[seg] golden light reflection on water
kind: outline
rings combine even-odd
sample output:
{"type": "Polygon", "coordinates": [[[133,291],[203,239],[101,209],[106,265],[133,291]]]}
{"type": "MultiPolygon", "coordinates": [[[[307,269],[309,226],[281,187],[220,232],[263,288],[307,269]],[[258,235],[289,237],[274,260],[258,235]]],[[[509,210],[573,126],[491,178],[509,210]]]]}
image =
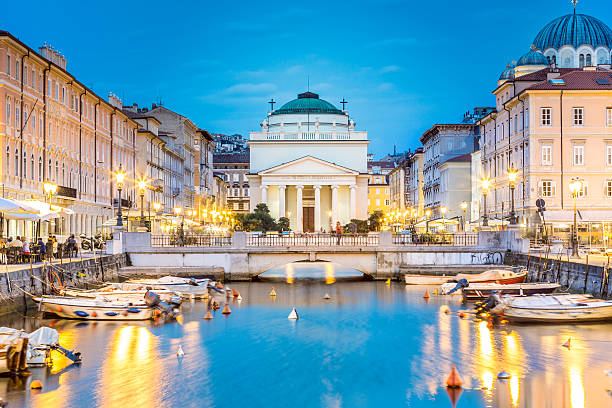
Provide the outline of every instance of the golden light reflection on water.
{"type": "Polygon", "coordinates": [[[332,284],[336,282],[333,264],[329,263],[325,263],[325,283],[328,284],[332,284]]]}
{"type": "Polygon", "coordinates": [[[570,392],[570,400],[572,408],[584,408],[584,388],[582,378],[582,373],[580,367],[576,366],[569,366],[570,392]]]}
{"type": "Polygon", "coordinates": [[[290,263],[285,266],[285,268],[286,282],[289,284],[293,284],[294,282],[294,268],[292,263],[290,263]]]}
{"type": "Polygon", "coordinates": [[[448,309],[448,306],[441,306],[438,314],[439,336],[439,346],[440,352],[444,355],[449,355],[452,350],[451,341],[451,325],[450,314],[445,313],[445,309],[448,309]]]}
{"type": "Polygon", "coordinates": [[[101,381],[101,388],[97,395],[102,407],[114,407],[159,406],[159,374],[161,369],[156,349],[156,340],[146,327],[126,326],[119,327],[109,345],[110,350],[102,368],[101,381]]]}
{"type": "Polygon", "coordinates": [[[513,375],[510,380],[509,385],[510,389],[510,393],[513,406],[517,407],[519,402],[520,385],[518,376],[517,376],[513,374],[513,375]]]}

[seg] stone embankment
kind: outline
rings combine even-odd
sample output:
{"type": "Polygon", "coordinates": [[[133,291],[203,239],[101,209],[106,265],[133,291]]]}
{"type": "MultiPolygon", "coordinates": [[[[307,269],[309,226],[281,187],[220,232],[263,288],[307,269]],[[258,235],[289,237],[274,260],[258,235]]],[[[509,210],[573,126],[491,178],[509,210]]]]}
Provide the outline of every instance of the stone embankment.
{"type": "Polygon", "coordinates": [[[609,263],[603,264],[599,262],[596,264],[588,264],[588,258],[585,257],[579,260],[568,260],[566,256],[558,256],[530,255],[514,253],[506,255],[505,261],[507,265],[526,267],[529,271],[528,282],[553,282],[558,283],[568,288],[573,292],[582,293],[589,293],[597,297],[608,298],[612,297],[612,287],[609,283],[609,263]]]}
{"type": "Polygon", "coordinates": [[[115,255],[106,255],[61,262],[28,264],[0,266],[0,314],[11,312],[17,310],[24,310],[31,302],[28,294],[39,296],[53,293],[52,284],[57,288],[61,285],[74,287],[85,288],[90,285],[118,279],[118,271],[127,264],[127,254],[117,254],[115,255]]]}

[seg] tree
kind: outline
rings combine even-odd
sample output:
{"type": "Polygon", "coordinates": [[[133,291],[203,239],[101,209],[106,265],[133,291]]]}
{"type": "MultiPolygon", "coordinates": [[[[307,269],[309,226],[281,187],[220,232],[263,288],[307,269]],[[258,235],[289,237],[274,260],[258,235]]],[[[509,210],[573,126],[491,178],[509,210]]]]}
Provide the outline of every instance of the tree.
{"type": "Polygon", "coordinates": [[[255,208],[254,212],[246,214],[237,214],[236,219],[244,231],[275,231],[279,228],[274,219],[271,217],[270,212],[266,204],[260,203],[255,208]]]}
{"type": "Polygon", "coordinates": [[[290,222],[288,218],[286,217],[280,217],[278,221],[278,227],[279,231],[283,232],[284,231],[290,231],[290,222]]]}
{"type": "Polygon", "coordinates": [[[382,220],[384,216],[383,212],[378,210],[373,212],[368,219],[370,222],[370,231],[379,231],[382,224],[382,220]]]}

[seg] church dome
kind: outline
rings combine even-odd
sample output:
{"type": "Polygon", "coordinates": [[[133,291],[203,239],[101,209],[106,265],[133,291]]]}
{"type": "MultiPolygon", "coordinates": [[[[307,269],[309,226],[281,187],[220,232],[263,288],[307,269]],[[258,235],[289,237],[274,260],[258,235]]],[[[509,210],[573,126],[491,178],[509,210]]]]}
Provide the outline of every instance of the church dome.
{"type": "Polygon", "coordinates": [[[541,65],[548,66],[549,64],[548,59],[540,52],[535,51],[533,45],[532,49],[521,57],[518,61],[517,66],[537,65],[541,65]]]}
{"type": "Polygon", "coordinates": [[[509,65],[505,69],[500,76],[499,80],[501,81],[506,80],[510,80],[515,78],[515,72],[514,68],[509,65]]]}
{"type": "Polygon", "coordinates": [[[322,99],[320,99],[318,94],[310,92],[306,92],[304,93],[298,94],[298,98],[288,102],[272,113],[272,115],[287,114],[299,114],[303,113],[318,114],[337,114],[344,115],[344,112],[338,109],[330,103],[322,99]]]}
{"type": "Polygon", "coordinates": [[[537,49],[544,51],[549,48],[559,49],[563,46],[568,45],[572,46],[577,49],[581,45],[589,45],[594,48],[605,45],[608,49],[612,48],[612,31],[608,26],[598,19],[584,14],[568,14],[552,21],[545,26],[537,35],[533,43],[537,49]]]}

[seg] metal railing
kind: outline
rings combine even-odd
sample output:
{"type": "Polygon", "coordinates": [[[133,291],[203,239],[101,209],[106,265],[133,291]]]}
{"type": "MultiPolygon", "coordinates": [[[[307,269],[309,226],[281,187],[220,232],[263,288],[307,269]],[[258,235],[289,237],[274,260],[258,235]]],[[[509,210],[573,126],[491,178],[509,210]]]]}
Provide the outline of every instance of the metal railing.
{"type": "Polygon", "coordinates": [[[451,233],[449,234],[398,234],[393,236],[393,244],[398,245],[436,245],[459,246],[474,246],[478,245],[478,233],[451,233]]]}
{"type": "Polygon", "coordinates": [[[306,233],[304,234],[248,234],[247,237],[246,245],[250,247],[302,247],[315,246],[320,247],[349,246],[354,247],[377,246],[379,242],[379,238],[377,234],[321,234],[323,233],[311,234],[306,233]]]}
{"type": "Polygon", "coordinates": [[[178,235],[151,235],[151,245],[154,247],[228,247],[232,246],[232,240],[231,236],[220,236],[201,234],[203,235],[196,235],[188,234],[182,237],[178,235]]]}

